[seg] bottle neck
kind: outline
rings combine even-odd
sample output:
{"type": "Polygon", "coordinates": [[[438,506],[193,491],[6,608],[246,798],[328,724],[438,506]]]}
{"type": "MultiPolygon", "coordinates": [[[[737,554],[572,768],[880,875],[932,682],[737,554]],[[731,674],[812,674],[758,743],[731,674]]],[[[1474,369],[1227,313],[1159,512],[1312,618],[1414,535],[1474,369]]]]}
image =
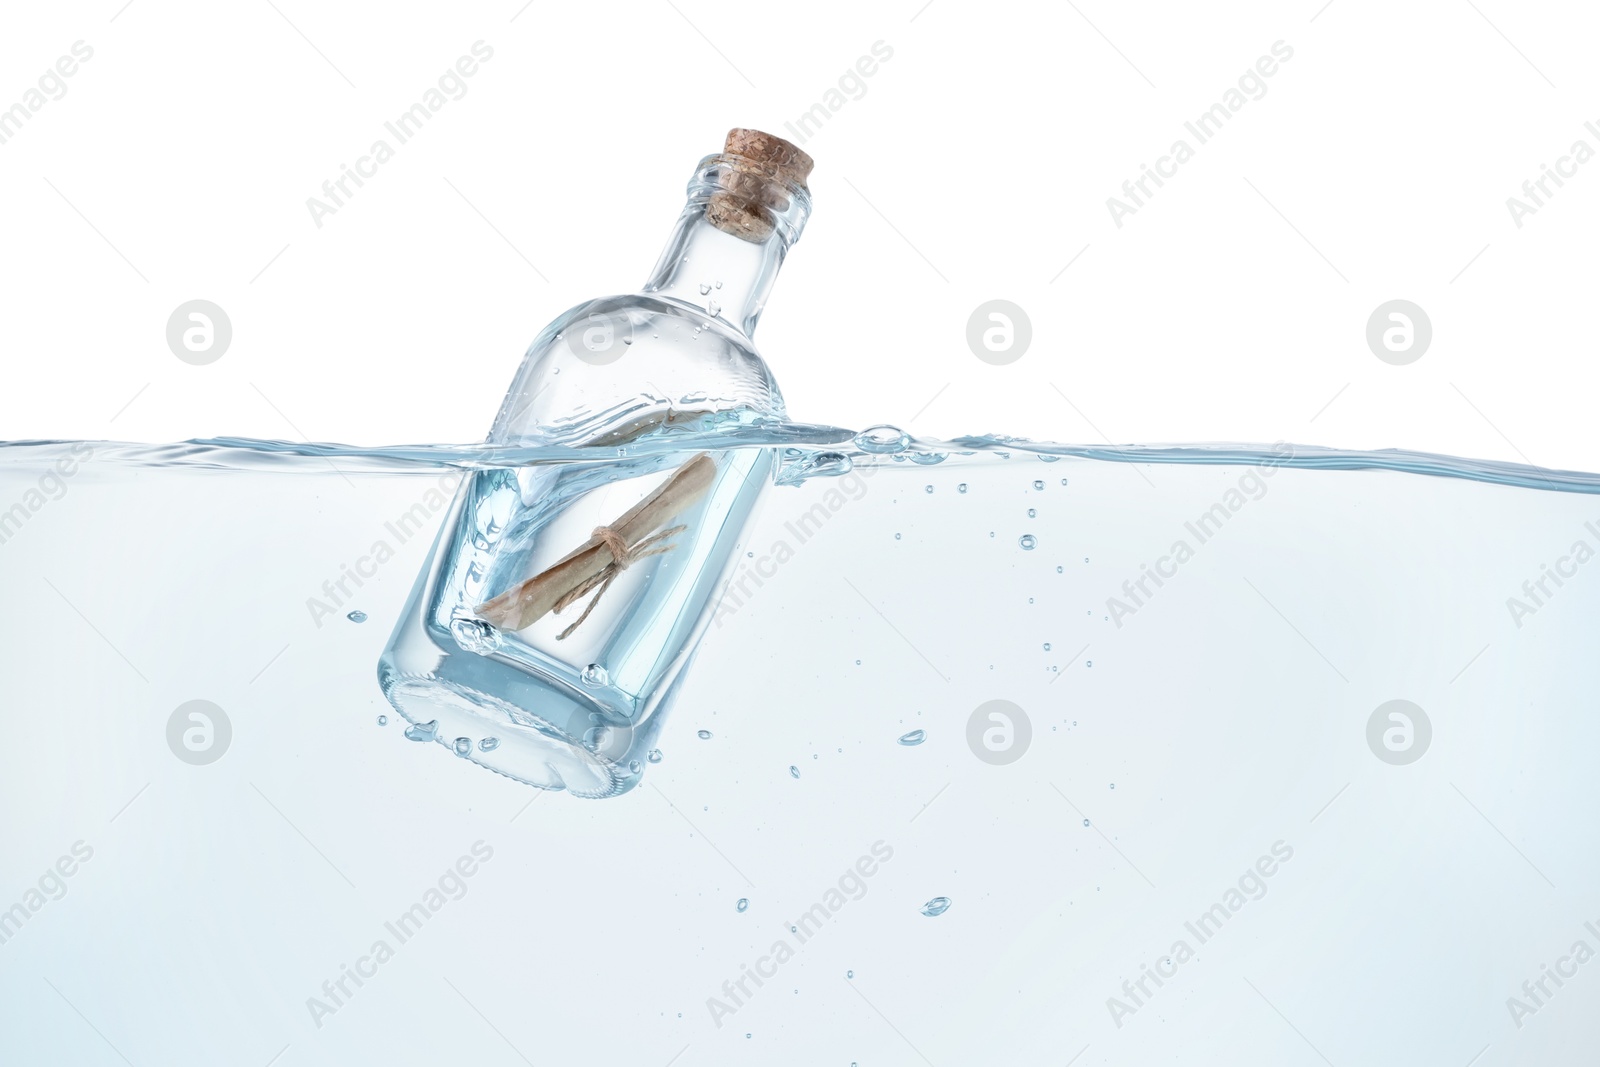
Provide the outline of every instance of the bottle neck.
{"type": "Polygon", "coordinates": [[[809,198],[803,189],[751,177],[726,155],[705,159],[689,185],[689,197],[673,233],[643,291],[690,305],[751,336],[790,245],[797,241],[809,211],[809,198]]]}

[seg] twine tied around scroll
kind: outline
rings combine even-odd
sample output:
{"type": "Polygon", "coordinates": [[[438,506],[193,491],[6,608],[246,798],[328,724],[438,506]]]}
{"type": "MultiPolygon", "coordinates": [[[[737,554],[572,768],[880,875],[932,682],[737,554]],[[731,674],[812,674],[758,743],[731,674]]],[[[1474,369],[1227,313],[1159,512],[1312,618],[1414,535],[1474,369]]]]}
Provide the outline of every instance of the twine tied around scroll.
{"type": "Polygon", "coordinates": [[[595,593],[578,619],[557,635],[557,640],[565,639],[586,620],[616,577],[638,560],[672,551],[677,545],[663,542],[688,528],[684,523],[660,529],[706,495],[716,474],[716,465],[708,453],[699,453],[683,465],[662,485],[607,526],[595,527],[588,541],[545,570],[473,609],[475,614],[503,631],[514,632],[528,627],[547,614],[560,612],[591,592],[595,593]]]}

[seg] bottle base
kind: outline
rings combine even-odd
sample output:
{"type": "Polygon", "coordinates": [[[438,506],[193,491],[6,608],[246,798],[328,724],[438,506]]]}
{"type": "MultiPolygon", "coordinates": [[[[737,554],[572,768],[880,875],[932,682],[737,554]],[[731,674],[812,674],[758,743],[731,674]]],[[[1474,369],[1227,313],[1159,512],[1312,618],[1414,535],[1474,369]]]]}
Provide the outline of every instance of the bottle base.
{"type": "Polygon", "coordinates": [[[384,679],[384,695],[400,716],[416,727],[434,727],[433,740],[452,750],[459,757],[538,789],[562,790],[583,798],[608,798],[628,791],[638,782],[642,768],[606,759],[600,751],[626,752],[633,747],[617,734],[625,728],[596,725],[585,738],[575,738],[524,708],[436,675],[401,675],[384,679]]]}

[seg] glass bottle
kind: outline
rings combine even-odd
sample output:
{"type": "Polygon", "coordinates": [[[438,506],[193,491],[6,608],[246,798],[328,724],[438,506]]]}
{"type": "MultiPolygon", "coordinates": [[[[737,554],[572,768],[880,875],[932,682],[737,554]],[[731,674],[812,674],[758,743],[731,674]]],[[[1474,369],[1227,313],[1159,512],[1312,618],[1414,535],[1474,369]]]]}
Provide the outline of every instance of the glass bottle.
{"type": "Polygon", "coordinates": [[[771,448],[731,447],[744,427],[784,419],[779,387],[750,339],[778,271],[808,218],[810,157],[788,142],[757,131],[735,129],[720,154],[703,159],[689,182],[687,203],[652,275],[639,292],[581,303],[554,320],[532,343],[492,426],[490,444],[568,448],[559,461],[477,471],[462,483],[378,666],[379,684],[415,739],[439,741],[457,755],[528,784],[594,798],[617,795],[637,784],[710,615],[753,505],[774,470],[771,448]],[[580,594],[531,620],[519,614],[536,590],[580,594]],[[648,528],[626,531],[621,520],[652,497],[670,506],[648,528]],[[710,448],[680,449],[673,443],[685,435],[710,448]]]}

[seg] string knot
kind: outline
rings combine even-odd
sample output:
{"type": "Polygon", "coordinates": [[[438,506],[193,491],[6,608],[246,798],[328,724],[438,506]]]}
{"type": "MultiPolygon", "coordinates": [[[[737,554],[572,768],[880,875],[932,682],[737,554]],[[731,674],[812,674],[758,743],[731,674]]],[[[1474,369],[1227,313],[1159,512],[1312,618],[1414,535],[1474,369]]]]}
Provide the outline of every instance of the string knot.
{"type": "Polygon", "coordinates": [[[597,590],[578,619],[557,635],[557,640],[563,640],[588,618],[616,576],[640,559],[669,552],[675,548],[676,544],[660,544],[665,540],[685,530],[687,526],[680,524],[655,533],[629,546],[621,535],[610,526],[598,526],[592,531],[591,538],[602,543],[612,557],[612,562],[559,599],[552,609],[557,614],[593,590],[597,590]]]}

